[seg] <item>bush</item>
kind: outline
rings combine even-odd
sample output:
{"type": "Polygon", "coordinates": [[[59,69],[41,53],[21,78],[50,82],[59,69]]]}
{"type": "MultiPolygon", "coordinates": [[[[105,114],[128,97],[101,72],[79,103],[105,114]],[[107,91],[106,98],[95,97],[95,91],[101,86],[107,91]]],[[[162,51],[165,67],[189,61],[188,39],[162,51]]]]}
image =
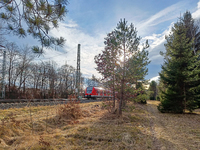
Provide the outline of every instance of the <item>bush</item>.
{"type": "Polygon", "coordinates": [[[160,96],[157,96],[156,99],[158,101],[160,101],[160,96]]]}
{"type": "Polygon", "coordinates": [[[81,117],[82,116],[82,112],[79,103],[80,105],[80,101],[75,100],[71,100],[71,96],[70,99],[68,103],[66,104],[61,105],[58,109],[58,113],[59,117],[65,118],[68,119],[77,119],[81,117]]]}
{"type": "Polygon", "coordinates": [[[142,104],[147,104],[146,99],[147,101],[147,94],[145,93],[141,94],[140,94],[136,97],[136,101],[141,103],[142,104]]]}
{"type": "Polygon", "coordinates": [[[113,109],[113,101],[112,101],[108,99],[104,99],[104,101],[102,103],[102,108],[103,108],[107,109],[109,113],[111,113],[113,109]]]}

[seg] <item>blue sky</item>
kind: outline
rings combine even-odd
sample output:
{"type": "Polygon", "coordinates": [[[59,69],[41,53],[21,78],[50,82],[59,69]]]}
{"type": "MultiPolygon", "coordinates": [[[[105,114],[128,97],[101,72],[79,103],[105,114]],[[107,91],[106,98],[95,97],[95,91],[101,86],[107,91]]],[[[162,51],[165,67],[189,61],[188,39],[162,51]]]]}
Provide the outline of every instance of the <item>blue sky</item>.
{"type": "MultiPolygon", "coordinates": [[[[148,66],[149,72],[145,79],[156,79],[161,69],[161,64],[163,63],[163,59],[158,52],[165,51],[164,44],[165,40],[164,37],[169,34],[170,30],[177,18],[187,10],[190,11],[195,19],[200,18],[200,0],[143,0],[145,1],[134,0],[70,0],[67,8],[69,12],[65,17],[65,21],[61,22],[58,29],[54,29],[49,33],[54,36],[63,36],[67,40],[64,48],[57,51],[53,50],[46,50],[46,54],[38,59],[47,60],[50,58],[59,64],[63,64],[66,62],[72,66],[76,67],[77,44],[81,44],[81,71],[85,77],[92,77],[92,73],[100,78],[100,76],[95,69],[96,65],[94,62],[94,56],[101,52],[104,48],[104,39],[108,33],[115,29],[119,20],[125,18],[129,23],[133,23],[138,31],[138,35],[142,37],[143,40],[148,39],[151,47],[148,49],[151,62],[148,66]]],[[[26,40],[29,45],[34,44],[29,42],[31,40],[26,40]]]]}

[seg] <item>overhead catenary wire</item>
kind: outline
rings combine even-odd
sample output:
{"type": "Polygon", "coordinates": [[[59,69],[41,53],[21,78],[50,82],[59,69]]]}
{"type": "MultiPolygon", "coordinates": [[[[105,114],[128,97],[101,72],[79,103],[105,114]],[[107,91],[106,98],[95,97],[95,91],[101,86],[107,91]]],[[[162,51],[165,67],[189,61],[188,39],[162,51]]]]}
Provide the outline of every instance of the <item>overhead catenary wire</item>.
{"type": "MultiPolygon", "coordinates": [[[[60,54],[46,58],[42,58],[44,59],[49,59],[54,58],[67,53],[67,52],[60,54]]],[[[41,58],[39,59],[37,60],[41,60],[41,58]]]]}
{"type": "MultiPolygon", "coordinates": [[[[77,51],[75,49],[77,48],[75,47],[70,50],[66,52],[53,56],[45,58],[43,59],[49,59],[57,57],[61,55],[66,54],[72,51],[77,51]]],[[[37,59],[40,60],[42,59],[37,59]]]]}
{"type": "MultiPolygon", "coordinates": [[[[59,55],[63,55],[71,52],[74,51],[75,54],[76,50],[74,50],[78,48],[76,47],[75,47],[70,50],[66,52],[60,53],[62,54],[57,54],[57,55],[45,58],[43,54],[43,58],[38,58],[34,60],[43,62],[44,60],[44,62],[49,60],[50,62],[50,59],[54,60],[51,58],[55,58],[61,56],[59,55]]],[[[73,62],[77,60],[74,59],[70,60],[56,60],[55,62],[58,66],[57,62],[61,62],[65,61],[65,65],[66,63],[66,61],[69,62],[67,61],[73,62]]],[[[71,66],[73,66],[72,63],[71,66]]],[[[75,56],[74,57],[75,59],[75,56]]]]}

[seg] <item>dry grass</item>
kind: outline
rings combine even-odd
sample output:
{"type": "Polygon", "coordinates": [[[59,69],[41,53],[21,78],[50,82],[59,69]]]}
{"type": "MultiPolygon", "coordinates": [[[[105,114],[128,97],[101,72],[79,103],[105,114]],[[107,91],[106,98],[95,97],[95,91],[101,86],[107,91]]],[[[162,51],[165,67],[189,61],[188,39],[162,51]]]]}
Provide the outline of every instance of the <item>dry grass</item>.
{"type": "Polygon", "coordinates": [[[156,108],[158,102],[149,100],[147,105],[134,104],[130,103],[123,114],[123,117],[119,118],[114,114],[110,114],[107,110],[102,108],[102,102],[79,104],[78,108],[74,105],[73,110],[68,106],[64,105],[52,106],[43,106],[27,108],[0,110],[0,149],[10,150],[14,149],[21,150],[39,150],[37,149],[46,150],[53,150],[62,149],[66,150],[85,149],[100,149],[110,150],[114,149],[118,150],[131,149],[135,150],[156,149],[198,149],[200,145],[200,126],[199,119],[200,117],[197,111],[197,115],[187,114],[182,115],[166,114],[159,113],[156,108]],[[63,112],[73,112],[75,108],[80,113],[75,117],[71,117],[74,115],[67,116],[63,115],[63,112]],[[60,108],[64,108],[62,112],[60,108]]]}
{"type": "Polygon", "coordinates": [[[163,113],[157,112],[159,111],[155,108],[158,106],[159,102],[155,101],[148,101],[148,104],[147,109],[150,114],[150,118],[152,121],[152,129],[154,133],[155,140],[154,145],[157,144],[156,146],[160,148],[161,149],[168,149],[183,150],[181,149],[190,150],[196,150],[200,149],[200,114],[199,109],[194,111],[193,113],[177,114],[163,113]]]}

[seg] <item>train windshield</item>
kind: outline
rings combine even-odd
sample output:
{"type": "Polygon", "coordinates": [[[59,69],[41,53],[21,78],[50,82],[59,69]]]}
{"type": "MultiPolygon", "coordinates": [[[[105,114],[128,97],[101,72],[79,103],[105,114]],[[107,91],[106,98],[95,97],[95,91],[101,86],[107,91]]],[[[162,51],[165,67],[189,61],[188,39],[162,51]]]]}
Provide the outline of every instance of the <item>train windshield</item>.
{"type": "Polygon", "coordinates": [[[92,91],[93,87],[87,87],[87,93],[92,93],[92,91]]]}

